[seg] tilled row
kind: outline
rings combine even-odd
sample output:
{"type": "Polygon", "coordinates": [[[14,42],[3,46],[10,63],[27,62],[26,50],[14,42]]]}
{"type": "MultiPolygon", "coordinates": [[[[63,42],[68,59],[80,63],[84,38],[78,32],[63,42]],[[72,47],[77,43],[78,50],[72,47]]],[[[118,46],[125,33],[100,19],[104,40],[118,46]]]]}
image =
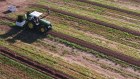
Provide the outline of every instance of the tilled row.
{"type": "Polygon", "coordinates": [[[87,0],[76,0],[82,2],[83,2],[94,5],[101,7],[104,7],[105,8],[114,10],[122,12],[133,15],[138,16],[140,16],[140,13],[135,12],[123,9],[122,9],[115,7],[107,5],[102,4],[100,3],[87,0]]]}
{"type": "Polygon", "coordinates": [[[125,32],[135,35],[140,36],[140,32],[138,31],[133,30],[122,27],[114,24],[109,23],[102,21],[92,18],[85,16],[83,16],[76,14],[65,11],[60,10],[55,8],[50,7],[37,4],[32,4],[32,6],[37,7],[43,8],[46,9],[50,9],[52,11],[66,15],[74,17],[80,19],[84,20],[95,23],[101,25],[111,28],[119,30],[125,32]]]}
{"type": "Polygon", "coordinates": [[[58,37],[62,39],[64,39],[68,41],[79,45],[87,48],[92,49],[96,51],[100,52],[106,55],[111,56],[126,62],[140,67],[140,60],[138,59],[133,58],[129,56],[125,55],[120,52],[118,52],[105,48],[91,43],[78,39],[64,34],[54,31],[50,31],[47,33],[56,37],[58,37]]]}
{"type": "MultiPolygon", "coordinates": [[[[63,39],[68,41],[82,46],[87,48],[92,49],[96,51],[100,52],[106,55],[111,56],[126,62],[140,67],[140,60],[138,59],[136,59],[132,57],[122,54],[124,53],[114,51],[100,46],[87,42],[73,37],[62,33],[58,32],[51,30],[53,31],[46,32],[49,34],[56,37],[63,39]]],[[[11,20],[12,21],[15,19],[11,20]]]]}
{"type": "Polygon", "coordinates": [[[16,53],[15,52],[8,49],[4,47],[1,47],[0,45],[0,54],[1,54],[15,60],[30,67],[39,71],[52,77],[56,79],[74,79],[68,75],[65,74],[57,70],[51,68],[45,65],[43,65],[38,62],[32,60],[24,56],[22,56],[16,53]]]}

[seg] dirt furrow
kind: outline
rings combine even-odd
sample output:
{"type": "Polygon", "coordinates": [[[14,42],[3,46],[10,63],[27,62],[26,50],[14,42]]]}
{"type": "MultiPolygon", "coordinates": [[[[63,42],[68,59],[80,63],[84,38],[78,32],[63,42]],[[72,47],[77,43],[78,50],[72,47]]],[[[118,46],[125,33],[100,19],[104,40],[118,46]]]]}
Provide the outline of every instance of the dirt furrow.
{"type": "MultiPolygon", "coordinates": [[[[121,53],[122,52],[118,52],[105,48],[91,43],[78,39],[65,34],[58,32],[51,30],[53,31],[46,32],[49,34],[56,37],[63,39],[68,41],[82,46],[87,48],[92,49],[96,51],[100,52],[106,55],[111,56],[126,62],[130,64],[132,64],[140,67],[140,60],[138,59],[136,59],[121,53]]],[[[12,20],[12,22],[16,20],[12,19],[11,22],[12,20]]],[[[8,21],[10,19],[9,17],[8,21]]]]}
{"type": "Polygon", "coordinates": [[[114,24],[103,22],[105,21],[102,21],[92,18],[84,16],[83,16],[76,14],[64,11],[50,7],[37,4],[34,4],[30,6],[38,7],[46,9],[50,9],[52,11],[60,13],[66,15],[74,17],[80,19],[87,20],[87,21],[95,23],[101,25],[115,29],[129,33],[137,36],[140,36],[140,32],[138,31],[133,30],[122,27],[114,24]]]}
{"type": "Polygon", "coordinates": [[[133,15],[138,16],[140,16],[140,13],[135,12],[123,9],[122,9],[115,7],[102,4],[100,4],[100,3],[87,0],[76,0],[82,2],[83,2],[94,5],[101,7],[104,7],[105,8],[114,10],[122,12],[133,15]]]}
{"type": "Polygon", "coordinates": [[[26,64],[26,65],[39,71],[52,77],[56,79],[74,79],[68,75],[65,74],[61,72],[51,68],[45,65],[43,65],[38,62],[32,60],[24,56],[22,56],[16,53],[15,52],[8,49],[4,47],[1,47],[0,45],[0,54],[1,54],[15,60],[21,63],[26,64]]]}
{"type": "Polygon", "coordinates": [[[129,56],[125,55],[120,52],[117,52],[103,47],[93,44],[90,43],[79,39],[75,38],[72,37],[58,32],[54,31],[49,31],[48,34],[50,34],[54,36],[58,37],[62,39],[64,39],[71,42],[75,43],[84,47],[89,48],[102,53],[106,55],[111,56],[124,61],[126,62],[140,67],[140,60],[133,58],[129,56]]]}

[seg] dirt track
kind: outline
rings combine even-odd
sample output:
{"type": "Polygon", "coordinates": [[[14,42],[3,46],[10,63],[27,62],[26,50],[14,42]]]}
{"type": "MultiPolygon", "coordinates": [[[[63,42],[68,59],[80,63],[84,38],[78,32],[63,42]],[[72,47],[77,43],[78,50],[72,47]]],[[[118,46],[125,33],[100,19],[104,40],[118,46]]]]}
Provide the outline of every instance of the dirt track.
{"type": "MultiPolygon", "coordinates": [[[[49,31],[48,34],[49,34],[56,37],[63,39],[68,41],[82,46],[87,48],[92,49],[96,51],[100,52],[106,55],[111,56],[126,62],[130,64],[132,64],[140,67],[140,60],[133,58],[129,56],[125,55],[120,52],[117,52],[103,47],[93,44],[90,43],[76,38],[63,34],[52,30],[53,31],[49,31]]],[[[10,20],[14,22],[15,20],[10,18],[4,17],[1,18],[5,19],[10,20]]]]}
{"type": "Polygon", "coordinates": [[[92,18],[84,16],[83,16],[76,14],[64,11],[58,9],[47,7],[49,6],[37,5],[39,4],[34,4],[31,6],[38,7],[48,9],[52,10],[52,11],[60,13],[66,15],[74,17],[80,19],[87,20],[87,21],[95,23],[101,25],[115,29],[125,32],[135,35],[140,36],[140,32],[138,31],[133,30],[122,27],[114,24],[103,22],[105,21],[102,21],[92,18]]]}
{"type": "Polygon", "coordinates": [[[45,65],[43,65],[26,57],[24,56],[22,56],[16,53],[15,52],[8,49],[4,47],[1,47],[0,45],[0,54],[1,54],[15,60],[24,64],[39,71],[52,77],[56,79],[73,79],[73,78],[59,71],[53,69],[45,65]]]}
{"type": "MultiPolygon", "coordinates": [[[[95,2],[87,0],[76,0],[82,2],[83,2],[94,5],[101,7],[107,8],[110,9],[115,10],[129,14],[133,15],[140,16],[140,13],[138,13],[126,10],[115,7],[102,4],[95,2]]],[[[138,2],[139,2],[139,0],[135,0],[138,2]]]]}

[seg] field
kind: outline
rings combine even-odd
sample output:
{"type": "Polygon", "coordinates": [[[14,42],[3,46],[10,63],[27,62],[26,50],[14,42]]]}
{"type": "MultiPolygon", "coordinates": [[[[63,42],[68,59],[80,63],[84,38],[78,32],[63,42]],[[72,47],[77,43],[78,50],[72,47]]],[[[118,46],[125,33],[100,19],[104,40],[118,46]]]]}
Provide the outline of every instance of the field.
{"type": "Polygon", "coordinates": [[[2,55],[0,55],[0,60],[1,58],[0,63],[0,78],[3,79],[54,79],[50,77],[37,71],[26,66],[10,59],[2,55]]]}
{"type": "Polygon", "coordinates": [[[23,1],[15,0],[7,0],[5,1],[0,1],[0,60],[0,78],[5,79],[49,79],[56,78],[65,79],[63,78],[70,79],[140,79],[140,17],[139,0],[128,0],[124,1],[120,0],[116,1],[110,0],[64,0],[21,0],[23,1]],[[47,10],[50,10],[50,14],[42,19],[49,20],[52,24],[52,30],[44,34],[39,33],[35,30],[31,30],[22,28],[17,28],[15,25],[15,21],[18,15],[24,15],[28,11],[38,11],[44,13],[44,15],[47,15],[47,10]],[[18,7],[16,12],[10,13],[5,13],[7,8],[10,3],[14,4],[18,7]],[[23,61],[24,58],[30,60],[23,61]],[[11,51],[4,52],[4,50],[9,50],[11,51]],[[3,46],[7,49],[2,49],[3,46]],[[15,53],[12,56],[12,51],[15,53]],[[30,64],[26,62],[32,62],[30,64]]]}

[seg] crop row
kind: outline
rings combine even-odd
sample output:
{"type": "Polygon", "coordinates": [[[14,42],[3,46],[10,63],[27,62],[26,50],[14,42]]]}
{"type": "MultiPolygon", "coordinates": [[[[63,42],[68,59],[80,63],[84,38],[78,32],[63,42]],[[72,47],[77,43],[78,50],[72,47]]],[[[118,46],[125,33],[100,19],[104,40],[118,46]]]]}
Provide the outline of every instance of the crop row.
{"type": "Polygon", "coordinates": [[[21,72],[25,73],[23,77],[22,75],[22,77],[28,78],[26,77],[33,79],[47,79],[45,78],[49,79],[53,79],[53,78],[45,74],[41,73],[40,72],[29,67],[25,65],[15,61],[5,56],[0,54],[0,60],[1,58],[0,63],[1,64],[0,69],[3,68],[1,71],[0,70],[1,78],[21,78],[21,75],[22,73],[21,72]],[[7,70],[12,70],[14,71],[9,71],[10,72],[14,72],[15,70],[15,72],[19,71],[21,73],[10,73],[10,74],[6,72],[8,71],[7,70]],[[6,71],[5,68],[6,66],[7,68],[8,66],[8,69],[6,68],[7,69],[6,71]],[[5,66],[4,69],[3,66],[5,66]],[[4,74],[4,77],[2,77],[3,76],[4,74]]]}
{"type": "MultiPolygon", "coordinates": [[[[134,9],[130,9],[129,7],[121,5],[118,4],[118,1],[114,2],[112,2],[111,0],[107,1],[101,0],[96,1],[98,0],[87,0],[93,2],[93,3],[97,3],[101,5],[110,6],[115,8],[122,9],[124,10],[133,12],[139,14],[140,12],[140,11],[134,9]]],[[[139,5],[138,1],[139,3],[139,0],[133,0],[133,1],[129,1],[127,4],[125,0],[125,2],[121,2],[125,5],[135,6],[133,4],[134,3],[136,4],[139,5]],[[130,3],[132,2],[132,4],[130,3]],[[136,1],[138,2],[135,2],[136,1]]]]}
{"type": "MultiPolygon", "coordinates": [[[[139,55],[134,55],[137,54],[138,51],[135,50],[135,51],[132,48],[133,52],[134,52],[133,55],[130,55],[132,52],[130,53],[127,52],[127,55],[132,56],[137,58],[139,58],[139,57],[135,57],[139,55]],[[134,54],[134,53],[136,53],[134,54]]],[[[82,40],[88,41],[87,39],[84,39],[82,38],[82,40]]],[[[61,31],[61,29],[58,29],[59,31],[61,31]]],[[[82,37],[85,37],[85,36],[82,36],[82,37]]],[[[57,24],[56,26],[58,26],[57,24]]],[[[71,35],[73,35],[72,33],[71,35]]],[[[123,47],[123,49],[125,48],[123,47]]],[[[130,49],[129,51],[131,51],[130,49]]],[[[70,34],[70,32],[69,33],[70,34]]],[[[77,35],[75,34],[75,35],[77,35]]],[[[63,29],[64,30],[64,29],[63,29]]],[[[63,33],[64,33],[64,32],[63,33]]],[[[65,32],[66,33],[66,32],[65,32]]],[[[68,33],[68,32],[67,32],[68,33]]],[[[75,37],[75,36],[74,36],[75,37]]],[[[79,36],[78,36],[79,37],[79,36]]],[[[81,36],[80,36],[81,37],[81,36]]],[[[86,36],[87,37],[87,36],[86,36]]],[[[80,38],[81,39],[81,38],[80,38]]],[[[96,44],[97,44],[97,43],[96,44]]]]}
{"type": "MultiPolygon", "coordinates": [[[[27,48],[31,48],[31,47],[27,47],[28,45],[25,45],[25,47],[23,47],[24,50],[27,50],[31,52],[35,52],[35,50],[36,48],[33,48],[33,51],[27,48]]],[[[16,47],[14,46],[15,48],[20,47],[21,45],[19,44],[19,46],[16,47]]],[[[33,59],[38,61],[37,59],[39,58],[37,57],[37,59],[33,59]]],[[[49,59],[49,61],[54,59],[49,59]]],[[[27,55],[26,56],[29,55],[29,54],[26,53],[27,55]]],[[[43,60],[41,59],[40,62],[43,60]]],[[[24,46],[23,43],[22,46],[24,46]]],[[[45,59],[44,62],[46,62],[45,59]]],[[[39,53],[40,51],[38,51],[39,53]]],[[[49,62],[47,62],[48,64],[49,62]]],[[[64,64],[66,64],[65,62],[64,64]]],[[[36,55],[36,56],[38,56],[36,55]]],[[[57,66],[59,68],[59,67],[57,66]]],[[[26,32],[27,33],[27,32],[26,32]]],[[[34,35],[33,36],[34,36],[34,35]]],[[[29,39],[28,39],[29,40],[29,39]]],[[[10,47],[11,48],[11,47],[10,47]]],[[[17,50],[17,49],[16,49],[17,50]]],[[[21,51],[21,50],[20,50],[21,51]]],[[[24,54],[25,55],[25,54],[24,54]]],[[[35,56],[35,55],[34,55],[35,56]]],[[[42,57],[41,57],[42,58],[42,57]]],[[[48,58],[48,57],[47,58],[48,58]]],[[[58,60],[58,59],[57,59],[58,60]]],[[[70,72],[70,71],[69,72],[70,72]]]]}
{"type": "Polygon", "coordinates": [[[90,4],[102,7],[109,9],[115,10],[129,14],[136,15],[136,16],[140,16],[140,13],[135,12],[123,9],[116,7],[110,6],[96,2],[88,0],[76,0],[79,1],[84,2],[90,4]]]}
{"type": "MultiPolygon", "coordinates": [[[[97,50],[96,51],[99,51],[103,53],[107,54],[107,52],[109,53],[110,52],[111,53],[111,52],[115,52],[117,54],[115,51],[113,51],[101,47],[103,47],[97,46],[95,45],[95,46],[92,46],[92,44],[91,45],[85,44],[84,43],[87,43],[83,41],[81,39],[82,43],[78,42],[78,39],[76,43],[80,44],[81,45],[82,44],[83,45],[84,44],[85,45],[91,46],[91,49],[97,50]],[[104,50],[101,50],[101,49],[104,49],[104,50]],[[99,47],[99,50],[98,50],[99,47]],[[103,52],[103,51],[105,51],[103,52]],[[82,43],[83,43],[83,44],[82,43]]],[[[57,35],[59,37],[62,36],[62,34],[57,34],[57,33],[51,33],[56,36],[57,35]],[[59,35],[59,36],[58,35],[59,35]]],[[[121,56],[119,56],[119,57],[124,58],[124,57],[120,57],[124,55],[122,55],[119,52],[118,55],[112,55],[112,56],[117,56],[118,57],[118,55],[121,55],[121,56]]],[[[63,37],[68,40],[68,37],[66,38],[66,36],[63,37]]],[[[74,40],[72,42],[74,42],[74,40],[77,40],[73,38],[74,40]]],[[[122,60],[126,61],[125,59],[122,59],[122,60]]],[[[137,62],[135,63],[135,65],[137,65],[137,62]]],[[[132,60],[133,61],[133,58],[131,58],[132,60]]],[[[109,56],[110,54],[108,54],[109,56]]],[[[127,61],[128,63],[129,61],[127,61]]],[[[127,57],[126,58],[127,59],[127,57]]],[[[134,64],[134,62],[133,63],[134,64]]],[[[72,39],[72,38],[71,38],[72,39]]],[[[70,40],[70,39],[69,39],[70,40]]],[[[80,41],[80,40],[79,40],[80,41]]],[[[86,46],[85,46],[86,47],[86,46]]],[[[139,61],[138,62],[139,62],[139,61]]],[[[132,63],[132,62],[131,63],[132,63]]]]}
{"type": "Polygon", "coordinates": [[[87,41],[100,46],[104,46],[103,47],[111,49],[112,50],[123,52],[123,53],[128,55],[131,56],[138,58],[139,58],[139,56],[135,54],[138,54],[139,50],[131,48],[131,47],[116,43],[112,41],[107,41],[96,37],[96,36],[88,34],[89,33],[85,33],[81,31],[77,31],[76,29],[70,27],[73,26],[71,24],[67,24],[66,21],[67,20],[60,20],[56,17],[51,18],[53,17],[52,16],[47,18],[50,19],[54,25],[55,26],[54,29],[55,30],[63,33],[74,37],[82,40],[87,41]],[[108,48],[107,46],[107,45],[109,42],[111,46],[113,44],[117,46],[114,48],[113,47],[108,45],[108,48]],[[103,42],[101,41],[105,41],[105,43],[103,42]],[[133,50],[133,55],[132,53],[133,50]],[[128,49],[129,47],[129,51],[128,49]]]}
{"type": "MultiPolygon", "coordinates": [[[[135,24],[138,23],[139,23],[139,19],[137,16],[138,20],[133,19],[135,16],[130,15],[126,16],[126,14],[124,14],[122,15],[122,13],[118,12],[115,11],[115,12],[108,10],[107,10],[103,8],[97,7],[97,8],[93,6],[92,7],[88,6],[85,5],[87,4],[79,3],[80,4],[81,4],[79,8],[78,2],[76,5],[76,2],[72,1],[74,2],[70,2],[69,5],[64,4],[64,2],[60,2],[63,3],[63,6],[59,5],[59,3],[56,3],[48,2],[48,4],[51,4],[46,6],[50,6],[48,7],[53,8],[65,11],[76,14],[80,16],[82,16],[89,19],[87,20],[90,21],[91,21],[92,18],[92,22],[96,22],[95,23],[110,27],[112,26],[113,28],[113,25],[115,29],[122,28],[130,30],[139,31],[139,24],[135,24]],[[118,14],[122,16],[121,17],[124,17],[122,18],[117,17],[113,17],[117,15],[114,15],[114,14],[118,14]],[[113,14],[113,15],[112,16],[107,16],[110,15],[109,11],[110,12],[114,12],[111,14],[113,14]],[[137,21],[135,23],[131,22],[133,21],[137,21]],[[118,28],[114,26],[119,26],[118,28]],[[107,14],[108,14],[108,15],[104,15],[107,14]],[[125,18],[125,19],[122,19],[124,18],[125,18]],[[64,6],[66,7],[63,7],[64,6]],[[130,17],[131,16],[133,17],[130,17]],[[126,19],[128,19],[126,20],[125,20],[126,19]]],[[[122,31],[124,31],[123,29],[122,31]]]]}
{"type": "Polygon", "coordinates": [[[41,64],[30,59],[24,56],[22,56],[16,53],[15,52],[8,49],[4,47],[1,47],[0,45],[0,53],[3,55],[15,60],[24,64],[25,64],[30,67],[35,69],[48,75],[54,78],[61,79],[65,79],[63,78],[68,79],[73,79],[71,77],[67,75],[57,71],[53,69],[46,66],[41,65],[41,64]]]}
{"type": "MultiPolygon", "coordinates": [[[[95,77],[99,78],[103,78],[104,79],[101,75],[95,72],[93,72],[84,67],[80,66],[76,64],[70,64],[63,60],[59,57],[55,56],[55,57],[43,50],[34,46],[35,45],[29,45],[25,43],[21,44],[23,43],[19,44],[20,43],[8,46],[6,45],[5,46],[15,51],[20,54],[20,55],[25,56],[34,60],[35,61],[40,62],[40,63],[48,66],[60,71],[62,71],[62,72],[70,75],[77,79],[85,79],[95,77]]],[[[7,44],[5,43],[1,41],[1,46],[2,44],[2,43],[7,44]]]]}

